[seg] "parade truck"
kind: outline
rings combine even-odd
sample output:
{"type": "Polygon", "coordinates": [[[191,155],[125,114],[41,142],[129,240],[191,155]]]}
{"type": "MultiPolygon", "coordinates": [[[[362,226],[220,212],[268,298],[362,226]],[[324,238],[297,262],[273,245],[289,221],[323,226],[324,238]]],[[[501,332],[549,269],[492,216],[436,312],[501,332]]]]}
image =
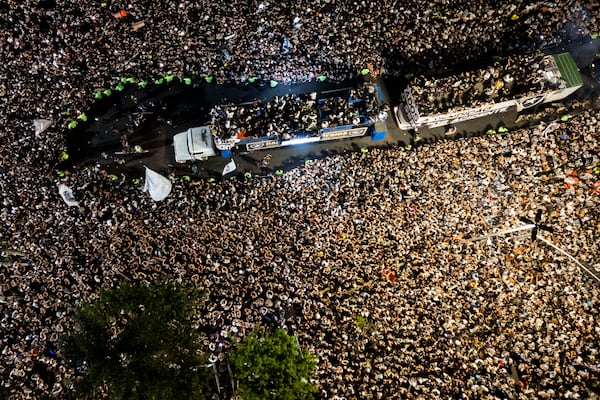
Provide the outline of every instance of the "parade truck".
{"type": "Polygon", "coordinates": [[[195,127],[174,135],[174,144],[175,160],[180,163],[191,161],[204,161],[213,156],[220,155],[228,159],[234,153],[242,153],[279,148],[296,145],[360,137],[370,135],[373,141],[382,140],[387,132],[385,123],[388,113],[384,104],[382,92],[378,85],[362,84],[355,88],[349,87],[317,93],[290,94],[269,100],[217,105],[211,109],[211,119],[206,126],[195,127]],[[264,127],[274,120],[279,121],[280,126],[275,132],[269,131],[265,132],[252,128],[256,126],[264,127]],[[301,121],[302,127],[298,126],[301,121]]]}
{"type": "MultiPolygon", "coordinates": [[[[266,101],[261,104],[269,109],[284,109],[287,104],[298,104],[302,111],[292,116],[292,120],[277,114],[271,118],[279,121],[288,119],[287,128],[279,132],[264,132],[248,135],[248,131],[238,125],[235,129],[224,130],[223,125],[234,126],[230,121],[215,122],[215,129],[218,133],[215,138],[216,147],[222,152],[249,152],[303,144],[362,137],[370,134],[373,140],[382,140],[387,132],[385,122],[388,115],[384,105],[382,91],[378,85],[364,83],[356,87],[349,87],[317,93],[304,93],[284,96],[274,100],[266,101]],[[292,128],[300,119],[305,123],[303,128],[292,128]]],[[[233,108],[237,113],[244,112],[248,115],[261,115],[266,111],[256,102],[220,106],[219,115],[234,115],[233,108]]]]}
{"type": "Polygon", "coordinates": [[[421,76],[413,79],[401,92],[394,110],[394,117],[399,128],[409,130],[423,127],[432,128],[452,125],[457,123],[508,111],[514,107],[520,112],[540,104],[559,101],[576,92],[583,84],[580,72],[572,56],[568,53],[549,55],[540,54],[509,57],[498,61],[488,68],[449,75],[445,77],[432,79],[421,76]]]}

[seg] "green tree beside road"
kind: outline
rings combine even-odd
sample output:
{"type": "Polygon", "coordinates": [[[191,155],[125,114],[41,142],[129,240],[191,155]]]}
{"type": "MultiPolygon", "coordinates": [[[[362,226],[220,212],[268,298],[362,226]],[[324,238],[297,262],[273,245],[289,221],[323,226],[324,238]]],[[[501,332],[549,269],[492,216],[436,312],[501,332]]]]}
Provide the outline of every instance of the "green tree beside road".
{"type": "Polygon", "coordinates": [[[288,335],[284,330],[278,329],[271,331],[259,326],[235,345],[230,355],[230,360],[234,370],[233,373],[238,383],[237,393],[245,400],[258,400],[273,399],[282,400],[311,399],[316,391],[315,387],[310,381],[316,366],[316,362],[313,356],[306,350],[300,348],[296,337],[288,335]]]}
{"type": "Polygon", "coordinates": [[[164,283],[145,285],[123,285],[117,288],[101,292],[97,300],[79,305],[75,318],[77,331],[63,340],[62,347],[63,356],[81,375],[76,381],[77,398],[101,398],[106,393],[110,399],[154,399],[158,400],[181,399],[204,399],[210,392],[211,370],[205,367],[206,357],[201,342],[202,336],[192,327],[193,319],[206,296],[202,290],[164,283]]]}

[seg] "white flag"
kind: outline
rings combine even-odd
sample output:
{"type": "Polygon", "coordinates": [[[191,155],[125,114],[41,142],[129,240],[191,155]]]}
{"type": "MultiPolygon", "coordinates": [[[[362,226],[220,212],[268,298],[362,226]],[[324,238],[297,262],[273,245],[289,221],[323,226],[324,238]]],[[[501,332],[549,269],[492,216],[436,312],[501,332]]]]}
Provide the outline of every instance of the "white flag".
{"type": "Polygon", "coordinates": [[[53,121],[45,119],[34,119],[33,122],[35,130],[35,133],[36,137],[38,136],[47,129],[53,124],[53,121]]]}
{"type": "Polygon", "coordinates": [[[224,176],[236,170],[236,165],[233,159],[227,164],[226,164],[223,170],[222,175],[224,176]]]}
{"type": "Polygon", "coordinates": [[[293,50],[293,46],[292,44],[287,37],[288,36],[284,36],[283,39],[281,46],[281,52],[282,54],[286,54],[293,50]]]}
{"type": "Polygon", "coordinates": [[[144,186],[144,191],[148,191],[151,197],[155,201],[161,201],[165,199],[170,193],[172,188],[172,184],[169,179],[146,167],[145,183],[144,186]]]}
{"type": "Polygon", "coordinates": [[[59,193],[62,198],[67,205],[70,206],[78,206],[79,202],[75,199],[72,191],[69,187],[64,184],[60,183],[58,186],[59,193]]]}

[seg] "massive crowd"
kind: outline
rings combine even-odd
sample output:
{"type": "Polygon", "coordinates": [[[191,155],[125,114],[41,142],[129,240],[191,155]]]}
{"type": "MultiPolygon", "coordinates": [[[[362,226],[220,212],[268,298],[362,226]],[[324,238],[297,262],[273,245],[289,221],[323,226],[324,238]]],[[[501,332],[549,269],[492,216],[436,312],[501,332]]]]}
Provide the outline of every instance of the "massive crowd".
{"type": "Polygon", "coordinates": [[[144,79],[170,74],[197,79],[210,75],[217,82],[247,82],[250,77],[265,81],[273,79],[283,83],[315,79],[322,75],[333,80],[348,79],[366,67],[374,74],[415,73],[433,71],[460,63],[470,63],[483,57],[536,50],[542,39],[557,37],[569,21],[586,33],[597,28],[598,6],[578,1],[569,1],[562,6],[518,1],[489,5],[481,1],[439,1],[423,4],[418,1],[401,4],[391,0],[345,2],[231,1],[218,4],[185,0],[157,2],[141,1],[72,2],[58,6],[56,0],[4,2],[1,20],[5,27],[0,42],[4,71],[0,88],[2,103],[8,111],[1,116],[2,122],[28,120],[31,115],[42,114],[61,123],[89,107],[94,90],[113,87],[119,77],[128,76],[144,79]],[[290,40],[294,50],[282,55],[281,46],[284,35],[290,40]],[[126,10],[126,17],[114,18],[119,10],[126,10]],[[224,56],[222,47],[227,47],[229,57],[224,56]]]}
{"type": "Polygon", "coordinates": [[[410,85],[421,113],[425,114],[451,112],[459,110],[526,96],[548,90],[564,88],[566,83],[555,74],[550,77],[547,73],[557,68],[551,56],[535,55],[516,55],[495,63],[491,66],[477,71],[469,71],[461,72],[445,78],[431,79],[422,75],[417,77],[410,85]]]}
{"type": "Polygon", "coordinates": [[[360,88],[350,90],[347,96],[342,96],[330,97],[320,102],[319,107],[319,114],[321,118],[321,126],[324,128],[333,128],[341,126],[365,124],[385,120],[387,117],[386,105],[378,99],[378,93],[372,84],[366,84],[360,88]]]}
{"type": "Polygon", "coordinates": [[[323,398],[584,398],[598,386],[598,285],[553,249],[519,238],[467,244],[463,238],[516,225],[519,217],[543,208],[546,222],[557,230],[550,239],[585,263],[598,266],[599,196],[591,190],[597,177],[586,168],[598,164],[598,120],[591,112],[572,119],[545,136],[533,128],[505,135],[431,144],[412,152],[391,148],[334,156],[276,177],[218,183],[176,181],[170,198],[155,204],[130,180],[113,180],[103,170],[75,168],[64,177],[82,206],[67,208],[58,196],[55,164],[64,147],[63,123],[89,108],[94,90],[113,86],[117,77],[214,76],[217,82],[244,82],[250,77],[288,82],[313,79],[322,74],[331,79],[347,78],[368,67],[373,74],[425,71],[488,54],[535,49],[539,38],[556,36],[568,20],[587,30],[597,26],[598,7],[570,0],[564,7],[520,1],[489,5],[481,1],[341,2],[245,2],[141,1],[71,2],[10,0],[0,5],[1,36],[0,113],[0,242],[26,255],[0,267],[0,325],[3,333],[0,360],[0,396],[22,400],[70,390],[72,373],[56,346],[60,336],[74,328],[70,318],[78,302],[93,298],[101,287],[110,287],[125,279],[144,281],[166,274],[176,280],[209,288],[211,298],[199,324],[213,331],[210,340],[218,358],[219,343],[227,333],[241,334],[264,320],[284,322],[318,358],[316,383],[323,398]],[[35,136],[30,121],[39,116],[57,121],[55,127],[35,136]],[[280,41],[284,34],[295,48],[281,55],[280,41]]]}
{"type": "Polygon", "coordinates": [[[316,93],[312,94],[286,94],[282,96],[277,96],[273,99],[268,101],[256,100],[250,104],[227,104],[214,106],[210,111],[211,123],[215,130],[218,137],[222,139],[243,139],[275,136],[279,138],[287,138],[298,133],[317,135],[319,129],[317,108],[316,93]]]}
{"type": "Polygon", "coordinates": [[[68,368],[54,353],[59,336],[73,327],[70,318],[76,303],[122,280],[150,281],[166,274],[177,280],[210,289],[210,301],[198,324],[208,333],[216,361],[230,334],[241,335],[256,324],[275,321],[294,331],[319,360],[316,381],[323,398],[479,398],[486,395],[496,398],[586,398],[588,390],[597,390],[600,368],[596,337],[598,333],[598,284],[564,256],[549,247],[517,235],[480,242],[464,242],[468,237],[518,226],[520,216],[530,216],[542,208],[545,223],[555,228],[555,234],[541,234],[588,265],[599,267],[600,195],[591,191],[600,177],[589,168],[600,163],[596,116],[588,112],[543,135],[541,129],[522,130],[502,136],[476,137],[427,145],[410,152],[393,147],[330,157],[288,172],[280,178],[244,179],[212,184],[205,181],[177,181],[172,194],[164,202],[154,203],[130,181],[113,182],[103,171],[76,171],[67,178],[82,208],[65,208],[51,182],[32,176],[21,178],[21,186],[12,188],[2,181],[5,207],[1,213],[13,246],[27,254],[28,263],[16,264],[2,272],[2,325],[6,332],[2,357],[2,384],[19,398],[34,397],[42,392],[66,390],[70,385],[68,368]],[[33,371],[51,369],[51,377],[33,371]]]}
{"type": "Polygon", "coordinates": [[[378,97],[378,93],[372,83],[366,83],[360,87],[346,90],[336,96],[318,98],[317,92],[301,94],[290,93],[265,101],[257,99],[250,103],[241,104],[227,103],[213,106],[209,112],[211,125],[217,137],[222,140],[235,139],[247,139],[265,137],[275,137],[283,140],[287,140],[298,137],[319,135],[322,128],[332,128],[348,125],[357,125],[373,123],[387,118],[386,106],[378,97]]]}

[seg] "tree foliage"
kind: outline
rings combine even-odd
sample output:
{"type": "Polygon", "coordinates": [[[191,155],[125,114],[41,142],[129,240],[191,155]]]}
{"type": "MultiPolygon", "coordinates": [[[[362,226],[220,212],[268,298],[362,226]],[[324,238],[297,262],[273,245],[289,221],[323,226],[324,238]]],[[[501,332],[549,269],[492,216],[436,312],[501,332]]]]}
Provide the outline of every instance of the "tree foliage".
{"type": "Polygon", "coordinates": [[[238,392],[244,400],[275,399],[281,400],[304,399],[310,399],[316,391],[315,387],[310,381],[317,363],[313,357],[306,349],[301,349],[295,337],[289,335],[282,329],[270,331],[260,327],[252,331],[238,344],[233,349],[230,355],[230,360],[234,370],[234,375],[239,384],[238,392]]]}
{"type": "Polygon", "coordinates": [[[203,399],[210,381],[210,370],[205,368],[206,357],[201,346],[201,336],[192,326],[192,319],[205,295],[201,290],[170,284],[158,283],[147,285],[123,285],[115,289],[102,291],[96,301],[80,304],[74,317],[78,331],[62,341],[63,354],[82,375],[77,381],[76,389],[81,398],[100,398],[103,391],[111,399],[203,399]]]}

